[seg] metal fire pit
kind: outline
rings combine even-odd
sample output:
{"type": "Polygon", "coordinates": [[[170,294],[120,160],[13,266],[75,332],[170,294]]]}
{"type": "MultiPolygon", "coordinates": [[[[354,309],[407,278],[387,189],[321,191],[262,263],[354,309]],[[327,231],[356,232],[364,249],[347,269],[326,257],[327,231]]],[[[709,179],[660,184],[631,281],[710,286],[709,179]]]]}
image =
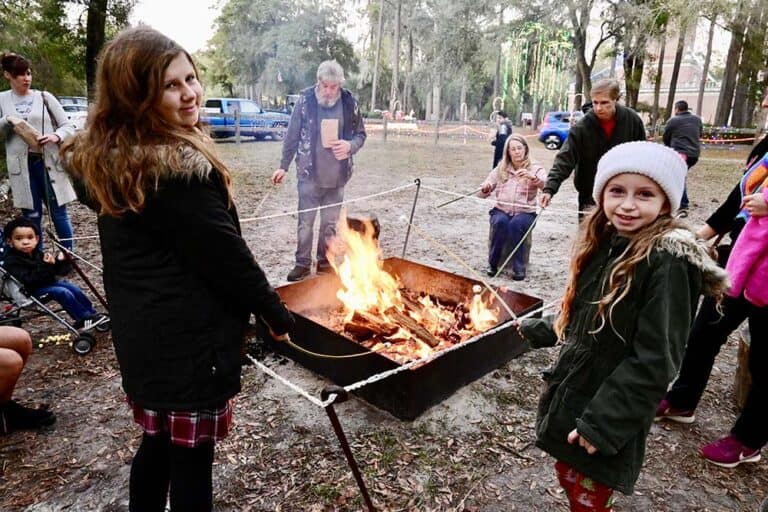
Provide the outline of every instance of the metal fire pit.
{"type": "MultiPolygon", "coordinates": [[[[354,392],[361,398],[403,420],[413,420],[430,407],[442,401],[458,389],[506,363],[526,350],[527,346],[509,322],[506,327],[491,334],[480,334],[481,340],[446,354],[430,362],[364,387],[354,392]]],[[[340,304],[334,293],[339,289],[338,277],[328,274],[277,288],[277,291],[295,316],[296,326],[290,334],[295,343],[313,352],[336,355],[356,354],[370,351],[354,340],[331,330],[305,316],[307,312],[335,308],[340,304]]],[[[403,285],[410,290],[429,294],[444,304],[469,303],[473,294],[472,289],[477,281],[399,258],[389,258],[384,261],[384,269],[398,277],[403,285]]],[[[328,378],[336,384],[343,386],[365,379],[369,376],[395,368],[401,365],[375,352],[363,357],[344,359],[317,358],[303,353],[284,343],[271,343],[273,349],[305,367],[328,378]]],[[[540,299],[516,292],[499,290],[499,294],[519,317],[542,306],[540,299]]],[[[510,315],[497,303],[492,306],[500,310],[500,323],[506,322],[510,315]]]]}

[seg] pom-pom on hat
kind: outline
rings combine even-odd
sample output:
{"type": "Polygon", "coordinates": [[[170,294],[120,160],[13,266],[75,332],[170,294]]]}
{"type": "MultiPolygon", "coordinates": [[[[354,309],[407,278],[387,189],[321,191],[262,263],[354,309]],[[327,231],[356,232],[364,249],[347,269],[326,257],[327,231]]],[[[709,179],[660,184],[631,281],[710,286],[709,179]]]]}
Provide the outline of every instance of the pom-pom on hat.
{"type": "Polygon", "coordinates": [[[672,212],[676,211],[680,204],[684,190],[687,171],[687,166],[680,154],[670,148],[657,143],[642,141],[637,141],[619,144],[604,154],[598,163],[593,190],[593,197],[597,203],[601,204],[601,198],[604,187],[611,178],[623,173],[633,173],[643,175],[655,181],[664,192],[668,198],[672,212]]]}

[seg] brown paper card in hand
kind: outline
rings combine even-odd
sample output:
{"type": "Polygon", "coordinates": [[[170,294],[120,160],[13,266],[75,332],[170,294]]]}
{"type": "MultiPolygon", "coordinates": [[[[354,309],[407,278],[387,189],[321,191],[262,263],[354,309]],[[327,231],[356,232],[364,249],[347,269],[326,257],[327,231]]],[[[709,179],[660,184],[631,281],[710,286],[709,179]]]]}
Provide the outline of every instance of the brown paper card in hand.
{"type": "Polygon", "coordinates": [[[338,135],[339,119],[322,119],[321,124],[321,139],[323,148],[328,148],[332,147],[332,143],[338,140],[338,135]]]}
{"type": "Polygon", "coordinates": [[[22,138],[27,144],[32,152],[39,152],[40,150],[37,140],[43,135],[26,121],[14,115],[8,115],[7,120],[13,127],[14,132],[22,138]]]}

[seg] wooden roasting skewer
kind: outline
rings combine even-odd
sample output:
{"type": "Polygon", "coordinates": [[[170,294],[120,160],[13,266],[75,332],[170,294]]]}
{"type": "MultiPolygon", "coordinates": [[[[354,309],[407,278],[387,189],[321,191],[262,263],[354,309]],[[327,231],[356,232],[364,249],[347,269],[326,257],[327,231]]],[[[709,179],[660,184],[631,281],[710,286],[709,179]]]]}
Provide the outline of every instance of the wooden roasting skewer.
{"type": "Polygon", "coordinates": [[[436,208],[441,208],[465,198],[473,196],[479,192],[482,191],[482,187],[479,188],[467,194],[462,195],[440,204],[435,207],[436,208]]]}

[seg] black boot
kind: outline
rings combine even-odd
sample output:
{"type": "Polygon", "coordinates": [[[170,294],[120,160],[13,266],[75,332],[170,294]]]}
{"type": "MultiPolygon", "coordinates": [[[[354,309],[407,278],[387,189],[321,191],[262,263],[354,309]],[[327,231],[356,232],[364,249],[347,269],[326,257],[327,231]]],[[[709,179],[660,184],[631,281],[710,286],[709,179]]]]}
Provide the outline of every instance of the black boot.
{"type": "Polygon", "coordinates": [[[287,280],[292,282],[299,281],[310,275],[310,268],[297,265],[288,273],[287,280]]]}
{"type": "Polygon", "coordinates": [[[7,434],[16,430],[34,430],[54,423],[56,419],[54,414],[46,409],[24,407],[14,400],[10,401],[0,405],[0,434],[7,434]]]}

